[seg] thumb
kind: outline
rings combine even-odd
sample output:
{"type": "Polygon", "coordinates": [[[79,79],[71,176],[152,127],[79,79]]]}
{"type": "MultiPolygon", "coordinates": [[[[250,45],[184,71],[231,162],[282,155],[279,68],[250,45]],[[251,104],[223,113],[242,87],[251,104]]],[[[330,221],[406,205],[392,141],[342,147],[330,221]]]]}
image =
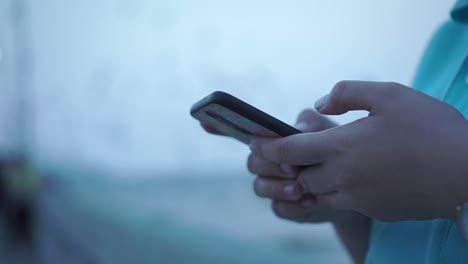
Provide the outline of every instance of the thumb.
{"type": "Polygon", "coordinates": [[[330,93],[317,100],[315,106],[318,112],[329,115],[338,115],[343,114],[349,111],[358,110],[372,111],[374,107],[382,103],[385,97],[383,90],[389,86],[389,83],[376,82],[354,81],[342,81],[337,83],[330,93]]]}

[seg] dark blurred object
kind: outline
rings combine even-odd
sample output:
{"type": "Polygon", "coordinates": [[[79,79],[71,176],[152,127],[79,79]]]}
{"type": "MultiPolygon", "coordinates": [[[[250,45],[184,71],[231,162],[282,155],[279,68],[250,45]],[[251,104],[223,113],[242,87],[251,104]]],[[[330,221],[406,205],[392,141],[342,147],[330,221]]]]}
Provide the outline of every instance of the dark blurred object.
{"type": "Polygon", "coordinates": [[[0,212],[1,214],[4,210],[6,203],[7,196],[6,192],[5,173],[5,168],[4,161],[0,159],[0,212]]]}
{"type": "Polygon", "coordinates": [[[21,201],[13,201],[8,205],[7,210],[7,222],[8,230],[10,235],[9,239],[15,240],[15,242],[22,242],[28,244],[30,244],[32,240],[33,228],[33,221],[34,217],[33,210],[31,204],[26,203],[21,201]]]}
{"type": "Polygon", "coordinates": [[[33,226],[35,218],[35,209],[34,202],[36,194],[37,184],[36,179],[29,167],[25,159],[21,157],[11,157],[13,158],[3,160],[2,170],[2,174],[5,197],[4,201],[5,215],[8,235],[12,242],[19,242],[27,244],[31,244],[33,237],[33,226]]]}

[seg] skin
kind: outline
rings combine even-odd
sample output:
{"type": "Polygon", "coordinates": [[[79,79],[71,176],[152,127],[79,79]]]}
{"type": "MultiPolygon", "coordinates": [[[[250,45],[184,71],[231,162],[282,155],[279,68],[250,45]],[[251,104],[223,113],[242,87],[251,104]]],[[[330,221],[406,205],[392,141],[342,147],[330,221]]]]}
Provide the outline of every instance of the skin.
{"type": "MultiPolygon", "coordinates": [[[[272,210],[277,216],[284,219],[301,223],[319,223],[328,222],[332,223],[338,235],[355,263],[364,263],[369,241],[370,221],[368,217],[356,212],[326,208],[317,203],[315,195],[305,193],[303,188],[297,181],[297,177],[301,167],[299,166],[282,166],[251,153],[248,158],[247,165],[250,172],[256,176],[253,184],[255,193],[259,196],[272,200],[272,210]]],[[[300,113],[297,119],[296,128],[304,132],[318,132],[338,126],[324,116],[313,110],[307,109],[300,113]]],[[[222,135],[220,132],[206,124],[201,123],[202,127],[211,134],[222,135]]]]}
{"type": "MultiPolygon", "coordinates": [[[[310,193],[306,193],[305,189],[297,180],[299,173],[304,167],[298,166],[280,165],[276,163],[266,160],[252,152],[249,156],[247,166],[249,171],[257,176],[254,181],[254,190],[257,195],[272,200],[272,210],[279,217],[284,219],[302,223],[319,223],[328,222],[332,223],[340,239],[355,263],[364,263],[369,244],[370,224],[370,219],[362,214],[353,211],[345,210],[337,210],[324,206],[318,202],[316,195],[310,193]]],[[[323,131],[338,126],[322,115],[312,110],[306,109],[298,116],[296,128],[306,133],[323,131]]]]}
{"type": "MultiPolygon", "coordinates": [[[[258,196],[271,199],[274,213],[282,218],[298,222],[329,222],[333,224],[341,240],[356,263],[363,263],[368,249],[371,218],[387,221],[414,220],[441,218],[454,219],[456,206],[468,201],[468,195],[463,189],[468,183],[468,164],[465,160],[468,155],[468,123],[460,113],[451,106],[415,90],[396,83],[342,81],[335,86],[330,93],[317,101],[315,106],[318,113],[308,109],[299,115],[297,127],[305,133],[279,139],[265,138],[255,138],[250,145],[252,151],[248,159],[248,170],[257,176],[254,182],[254,190],[258,196]],[[369,116],[339,127],[322,115],[339,115],[353,110],[364,110],[369,112],[369,116]]],[[[208,132],[217,133],[215,129],[202,125],[208,132]]]]}
{"type": "Polygon", "coordinates": [[[307,192],[316,195],[317,203],[329,208],[356,211],[373,218],[385,221],[418,220],[441,218],[455,219],[456,206],[468,201],[468,195],[464,189],[468,182],[468,161],[468,123],[462,115],[450,105],[402,85],[393,83],[345,81],[337,84],[331,93],[316,102],[316,108],[320,113],[328,115],[340,115],[352,110],[365,110],[369,112],[369,116],[339,127],[319,132],[301,134],[279,139],[257,138],[250,143],[253,153],[265,160],[279,164],[305,166],[299,173],[297,180],[307,192]]]}

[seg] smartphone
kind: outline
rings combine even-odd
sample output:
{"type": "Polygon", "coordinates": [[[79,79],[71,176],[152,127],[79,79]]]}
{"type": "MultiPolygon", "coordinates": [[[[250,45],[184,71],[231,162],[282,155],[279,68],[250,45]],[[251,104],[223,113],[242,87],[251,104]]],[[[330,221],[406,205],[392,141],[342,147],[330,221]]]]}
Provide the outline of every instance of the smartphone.
{"type": "Polygon", "coordinates": [[[258,137],[284,137],[303,132],[295,128],[254,107],[243,101],[227,93],[220,91],[216,91],[194,104],[191,109],[191,115],[198,120],[213,127],[223,134],[236,139],[244,143],[248,144],[253,136],[258,137]]]}

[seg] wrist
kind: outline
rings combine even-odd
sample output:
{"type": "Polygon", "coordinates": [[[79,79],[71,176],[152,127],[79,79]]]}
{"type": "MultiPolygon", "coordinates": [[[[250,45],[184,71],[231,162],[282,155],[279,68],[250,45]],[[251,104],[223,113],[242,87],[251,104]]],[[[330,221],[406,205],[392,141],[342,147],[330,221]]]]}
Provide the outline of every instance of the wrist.
{"type": "Polygon", "coordinates": [[[337,228],[347,226],[363,218],[367,218],[369,217],[363,215],[360,213],[354,211],[348,210],[336,210],[335,214],[331,220],[331,222],[335,228],[337,228]]]}
{"type": "Polygon", "coordinates": [[[343,211],[341,210],[336,212],[335,218],[332,222],[336,233],[352,258],[354,263],[364,263],[365,261],[369,246],[371,227],[371,219],[364,215],[354,211],[343,211]]]}

